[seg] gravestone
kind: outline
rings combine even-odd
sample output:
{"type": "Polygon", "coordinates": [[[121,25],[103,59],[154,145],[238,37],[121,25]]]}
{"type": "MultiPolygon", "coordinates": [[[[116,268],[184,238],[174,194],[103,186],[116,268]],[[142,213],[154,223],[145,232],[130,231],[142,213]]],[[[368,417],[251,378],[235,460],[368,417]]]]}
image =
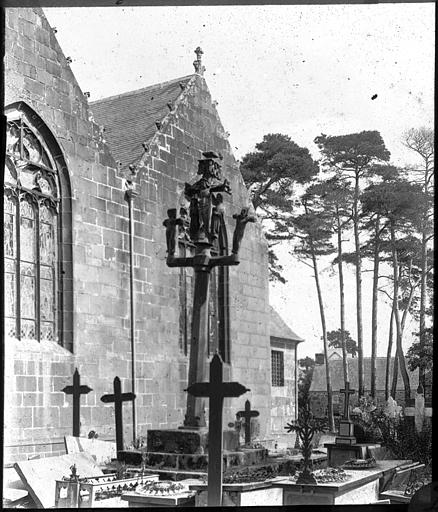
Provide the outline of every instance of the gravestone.
{"type": "Polygon", "coordinates": [[[249,400],[245,400],[245,407],[244,411],[240,411],[236,414],[238,418],[244,418],[245,422],[244,424],[245,432],[245,445],[251,445],[251,418],[259,417],[259,412],[255,410],[251,410],[251,405],[249,400]]]}
{"type": "Polygon", "coordinates": [[[224,397],[237,397],[250,390],[237,382],[223,382],[223,364],[220,357],[216,352],[210,364],[210,378],[209,382],[203,382],[195,383],[187,388],[187,392],[197,397],[209,397],[209,433],[208,456],[208,506],[221,506],[222,500],[223,456],[222,458],[223,403],[224,397]]]}
{"type": "Polygon", "coordinates": [[[77,474],[81,477],[103,476],[103,472],[89,453],[76,453],[54,457],[50,457],[34,460],[15,462],[14,467],[38,508],[53,508],[55,505],[55,498],[56,480],[60,480],[70,475],[72,465],[76,466],[77,474]]]}
{"type": "Polygon", "coordinates": [[[62,389],[63,393],[73,396],[73,436],[79,437],[80,433],[80,398],[82,394],[87,394],[93,390],[86,385],[80,385],[80,375],[76,367],[73,377],[73,385],[67,386],[62,389]]]}
{"type": "Polygon", "coordinates": [[[105,403],[114,403],[115,409],[115,418],[116,440],[116,444],[117,452],[123,451],[124,447],[123,440],[123,427],[122,410],[123,402],[129,401],[133,401],[137,396],[132,392],[124,393],[121,392],[121,383],[120,378],[116,376],[113,383],[114,390],[114,394],[103,395],[100,400],[105,403]]]}
{"type": "Polygon", "coordinates": [[[355,390],[351,389],[348,381],[345,381],[345,388],[339,391],[345,395],[344,404],[344,410],[343,417],[340,421],[339,432],[340,435],[335,438],[335,443],[326,443],[323,445],[327,448],[328,462],[329,466],[340,466],[348,460],[353,459],[365,459],[369,457],[369,453],[371,449],[376,449],[380,447],[380,443],[358,443],[354,434],[354,424],[350,418],[349,403],[350,395],[354,394],[355,390]]]}
{"type": "Polygon", "coordinates": [[[350,409],[349,405],[350,399],[350,395],[354,395],[355,390],[350,388],[350,384],[347,380],[345,383],[345,388],[340,390],[340,393],[344,394],[344,406],[343,417],[339,423],[339,436],[337,436],[335,440],[336,444],[344,444],[351,445],[356,443],[356,439],[354,436],[354,425],[350,418],[350,409]]]}
{"type": "Polygon", "coordinates": [[[117,458],[117,451],[115,442],[99,440],[94,438],[90,439],[82,437],[65,436],[64,441],[67,454],[87,452],[93,457],[97,464],[102,465],[106,464],[117,458]]]}

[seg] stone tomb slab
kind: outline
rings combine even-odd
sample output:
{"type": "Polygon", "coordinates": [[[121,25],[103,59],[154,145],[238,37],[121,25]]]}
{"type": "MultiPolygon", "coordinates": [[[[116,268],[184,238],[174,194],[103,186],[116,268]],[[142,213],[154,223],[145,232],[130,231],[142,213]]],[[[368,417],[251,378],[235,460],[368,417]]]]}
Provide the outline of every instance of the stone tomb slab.
{"type": "Polygon", "coordinates": [[[116,442],[106,441],[95,439],[90,439],[82,437],[65,436],[64,441],[67,454],[80,453],[85,452],[90,454],[95,460],[97,464],[102,465],[109,463],[113,459],[117,459],[116,442]]]}
{"type": "MultiPolygon", "coordinates": [[[[233,506],[237,507],[248,506],[283,506],[283,489],[274,485],[277,479],[273,479],[265,482],[242,483],[230,484],[223,484],[222,488],[223,496],[222,506],[233,506]]],[[[189,487],[197,491],[195,507],[204,507],[208,506],[208,486],[205,484],[196,484],[189,487]]]]}
{"type": "Polygon", "coordinates": [[[102,476],[103,472],[89,453],[77,453],[75,454],[69,454],[56,457],[50,457],[33,460],[16,462],[14,466],[22,481],[38,508],[53,508],[55,505],[55,498],[56,480],[62,480],[63,477],[68,477],[71,473],[70,467],[75,463],[77,470],[77,474],[81,477],[102,476]]]}
{"type": "Polygon", "coordinates": [[[378,461],[377,467],[371,469],[351,470],[346,470],[346,473],[352,477],[348,480],[340,483],[308,484],[304,484],[298,485],[289,479],[285,479],[276,483],[275,485],[283,488],[283,505],[356,505],[376,503],[379,499],[380,480],[389,477],[399,467],[407,463],[406,461],[398,460],[378,461]]]}

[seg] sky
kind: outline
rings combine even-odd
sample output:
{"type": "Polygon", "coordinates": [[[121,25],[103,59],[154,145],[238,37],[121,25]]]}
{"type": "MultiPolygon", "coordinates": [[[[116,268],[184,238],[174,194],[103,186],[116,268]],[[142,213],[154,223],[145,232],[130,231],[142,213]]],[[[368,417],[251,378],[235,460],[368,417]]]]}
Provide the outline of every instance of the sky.
{"type": "MultiPolygon", "coordinates": [[[[83,91],[90,91],[90,101],[133,90],[193,73],[194,49],[202,47],[206,80],[237,159],[255,148],[266,133],[285,133],[299,145],[307,147],[315,159],[320,157],[313,141],[319,134],[338,135],[367,130],[379,130],[396,165],[417,164],[416,156],[404,148],[400,140],[403,132],[412,127],[433,126],[434,98],[435,7],[432,2],[399,4],[234,6],[63,8],[44,8],[45,13],[51,25],[57,29],[57,38],[66,55],[72,58],[71,67],[83,91]]],[[[286,270],[287,284],[271,286],[270,300],[287,322],[306,342],[301,344],[299,356],[312,355],[322,349],[318,309],[312,276],[305,266],[289,256],[289,247],[284,246],[279,253],[286,270]]],[[[336,281],[327,261],[323,283],[330,330],[339,328],[336,281]]],[[[347,327],[355,338],[354,305],[354,274],[350,271],[346,277],[348,293],[347,327]]],[[[369,355],[369,297],[370,293],[369,281],[364,277],[364,317],[365,355],[369,355]]],[[[378,355],[386,355],[387,310],[382,307],[379,325],[381,336],[378,355]]]]}

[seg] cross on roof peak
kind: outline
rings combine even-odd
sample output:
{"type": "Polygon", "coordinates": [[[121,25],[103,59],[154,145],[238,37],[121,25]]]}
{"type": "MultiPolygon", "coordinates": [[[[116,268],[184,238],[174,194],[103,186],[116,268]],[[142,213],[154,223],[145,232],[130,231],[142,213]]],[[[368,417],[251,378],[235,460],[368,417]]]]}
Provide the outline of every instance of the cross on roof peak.
{"type": "Polygon", "coordinates": [[[194,51],[196,55],[196,59],[193,63],[193,65],[195,69],[195,73],[200,75],[202,76],[205,70],[205,68],[202,64],[202,57],[203,53],[202,49],[198,46],[194,51]]]}

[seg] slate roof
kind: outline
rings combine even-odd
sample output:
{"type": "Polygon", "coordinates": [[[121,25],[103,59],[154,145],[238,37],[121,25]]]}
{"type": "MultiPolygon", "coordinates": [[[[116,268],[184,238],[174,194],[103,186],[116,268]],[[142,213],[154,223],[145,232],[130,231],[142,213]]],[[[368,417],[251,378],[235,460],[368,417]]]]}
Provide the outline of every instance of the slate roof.
{"type": "Polygon", "coordinates": [[[298,342],[304,341],[304,339],[300,337],[288,326],[275,309],[270,305],[270,336],[284,340],[290,340],[298,342]]]}
{"type": "Polygon", "coordinates": [[[141,144],[149,141],[157,131],[156,121],[162,121],[170,111],[168,103],[173,103],[183,92],[181,85],[185,87],[193,75],[187,76],[126,93],[97,100],[89,104],[96,123],[105,127],[104,136],[115,160],[119,160],[124,168],[130,164],[138,161],[145,151],[141,144]]]}
{"type": "MultiPolygon", "coordinates": [[[[343,364],[342,359],[332,359],[329,364],[332,388],[334,393],[344,387],[343,368],[343,364]]],[[[310,391],[322,391],[326,392],[326,373],[325,364],[315,366],[310,391]]],[[[386,362],[386,357],[378,357],[376,360],[376,390],[382,392],[385,388],[386,362]]],[[[357,366],[359,362],[357,358],[347,358],[349,372],[350,386],[354,389],[358,390],[357,366]]],[[[371,358],[364,356],[364,383],[366,391],[369,391],[371,387],[370,383],[371,375],[371,358]]],[[[407,369],[409,376],[411,389],[417,390],[418,385],[418,370],[412,372],[407,369]]],[[[397,384],[397,389],[404,390],[402,377],[399,369],[397,384]]],[[[394,358],[391,361],[391,370],[392,370],[394,358]]],[[[392,382],[392,371],[391,372],[390,383],[392,382]]]]}

